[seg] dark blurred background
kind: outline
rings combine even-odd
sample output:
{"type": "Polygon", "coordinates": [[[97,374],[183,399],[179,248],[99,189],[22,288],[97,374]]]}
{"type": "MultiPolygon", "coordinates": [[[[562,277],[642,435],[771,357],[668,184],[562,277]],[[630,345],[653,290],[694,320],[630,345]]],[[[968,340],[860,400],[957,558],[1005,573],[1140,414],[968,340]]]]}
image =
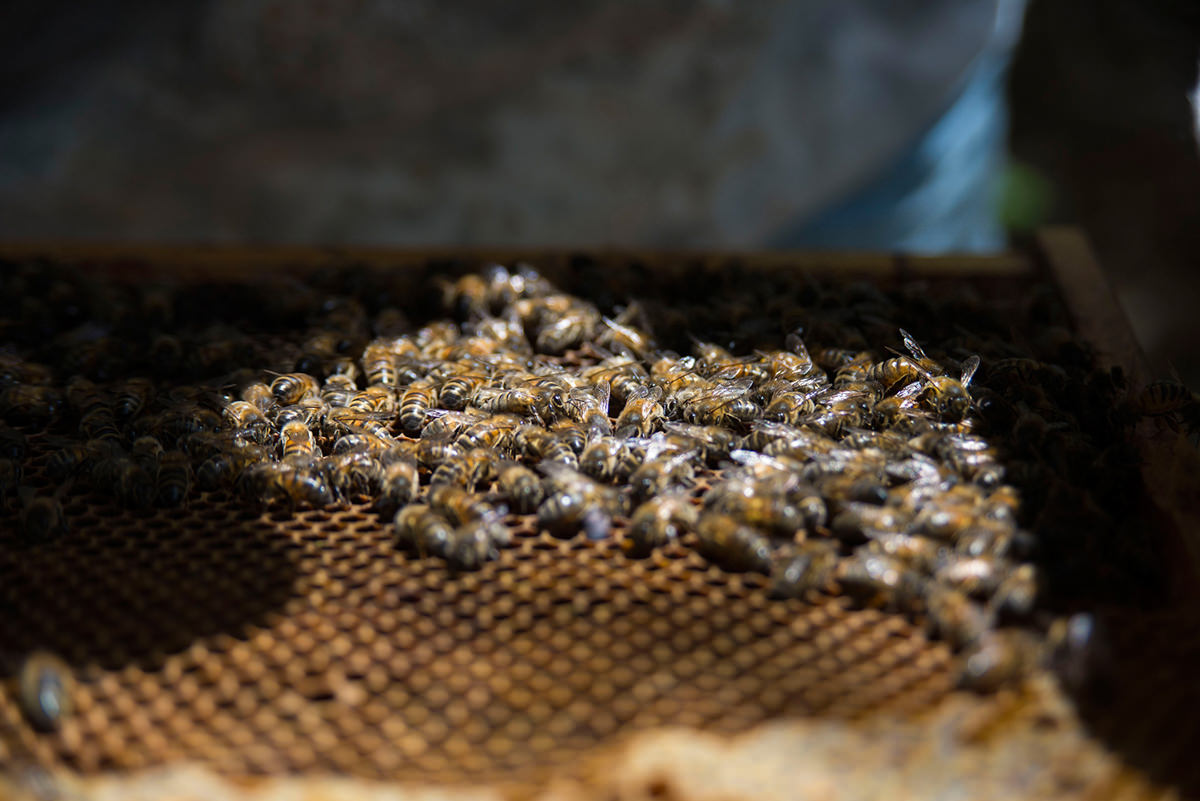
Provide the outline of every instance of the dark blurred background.
{"type": "Polygon", "coordinates": [[[928,252],[1000,249],[1046,222],[1077,222],[1089,233],[1157,369],[1200,382],[1200,336],[1194,318],[1200,295],[1200,156],[1193,102],[1200,51],[1200,2],[1177,0],[778,0],[626,3],[522,1],[440,3],[429,0],[183,0],[169,4],[130,0],[100,4],[21,0],[5,5],[0,40],[0,237],[138,241],[425,245],[482,244],[879,248],[928,252]]]}

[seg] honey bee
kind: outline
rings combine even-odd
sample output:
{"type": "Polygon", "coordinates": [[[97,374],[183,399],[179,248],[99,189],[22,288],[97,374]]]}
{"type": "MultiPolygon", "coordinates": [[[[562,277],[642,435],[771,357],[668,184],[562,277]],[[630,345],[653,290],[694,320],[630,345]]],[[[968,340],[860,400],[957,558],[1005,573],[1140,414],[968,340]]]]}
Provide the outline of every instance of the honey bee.
{"type": "Polygon", "coordinates": [[[545,497],[540,480],[534,472],[518,462],[509,461],[497,466],[497,490],[500,497],[507,502],[513,511],[520,514],[532,514],[545,497]]]}
{"type": "Polygon", "coordinates": [[[531,462],[551,462],[561,464],[574,469],[578,467],[578,458],[569,445],[553,433],[537,426],[523,425],[515,431],[513,440],[516,451],[531,462]]]}
{"type": "Polygon", "coordinates": [[[409,553],[446,558],[455,530],[446,519],[424,504],[413,504],[400,509],[393,518],[398,543],[409,553]]]}
{"type": "Polygon", "coordinates": [[[452,484],[472,491],[477,484],[491,480],[495,464],[495,454],[487,448],[472,448],[442,461],[434,470],[430,479],[430,485],[452,484]]]}
{"type": "Polygon", "coordinates": [[[266,413],[276,405],[276,398],[270,387],[266,384],[261,382],[254,382],[244,386],[240,394],[240,400],[250,403],[262,413],[266,413]]]}
{"type": "Polygon", "coordinates": [[[743,479],[729,479],[715,486],[706,494],[703,501],[706,510],[732,517],[743,524],[768,530],[774,534],[792,539],[802,534],[805,528],[805,520],[800,510],[787,499],[786,492],[776,489],[767,493],[754,482],[743,479]]]}
{"type": "Polygon", "coordinates": [[[385,451],[395,443],[388,440],[384,440],[369,434],[356,432],[342,435],[335,440],[330,450],[333,455],[338,455],[350,452],[361,451],[376,453],[385,451]]]}
{"type": "Polygon", "coordinates": [[[68,525],[65,513],[59,500],[62,490],[52,495],[36,495],[32,488],[22,487],[19,492],[22,504],[21,531],[24,540],[29,543],[46,543],[58,538],[68,532],[68,525]]]}
{"type": "Polygon", "coordinates": [[[122,504],[130,508],[141,509],[148,507],[153,503],[157,489],[154,477],[140,464],[124,456],[111,456],[97,462],[92,470],[92,480],[93,484],[115,496],[122,504]]]}
{"type": "Polygon", "coordinates": [[[74,682],[70,668],[61,659],[45,651],[34,651],[24,659],[19,669],[17,681],[18,688],[17,697],[19,707],[31,726],[40,732],[53,732],[58,730],[65,719],[70,717],[74,710],[74,682]]]}
{"type": "Polygon", "coordinates": [[[921,596],[923,581],[917,573],[898,560],[887,556],[859,551],[838,563],[834,577],[838,585],[848,596],[865,605],[881,604],[887,608],[902,611],[912,609],[921,596]]]}
{"type": "Polygon", "coordinates": [[[931,404],[938,415],[950,421],[958,421],[963,419],[969,410],[972,400],[969,391],[969,386],[980,364],[980,357],[974,354],[964,362],[962,372],[958,380],[942,374],[942,370],[938,364],[927,357],[918,343],[908,334],[901,329],[905,344],[914,358],[909,362],[926,382],[921,394],[931,404]]]}
{"type": "Polygon", "coordinates": [[[972,601],[961,591],[931,581],[923,595],[931,631],[957,650],[975,642],[991,628],[993,623],[992,615],[985,607],[972,601]]]}
{"type": "MultiPolygon", "coordinates": [[[[326,472],[333,491],[342,498],[350,499],[360,495],[372,496],[379,492],[385,473],[384,468],[378,460],[369,453],[359,451],[346,453],[332,457],[327,461],[326,472]]],[[[415,475],[415,465],[411,465],[413,469],[415,475]]]]}
{"type": "Polygon", "coordinates": [[[368,385],[387,387],[393,389],[401,386],[394,355],[388,343],[384,341],[375,340],[369,343],[364,350],[361,359],[366,376],[368,385]]]}
{"type": "Polygon", "coordinates": [[[715,467],[729,458],[731,451],[738,447],[739,437],[734,431],[718,426],[699,426],[671,421],[665,421],[664,430],[670,435],[676,436],[686,443],[686,449],[693,450],[711,467],[715,467]]]}
{"type": "Polygon", "coordinates": [[[469,521],[481,519],[496,513],[497,509],[480,497],[454,484],[439,484],[431,487],[427,495],[427,503],[431,509],[444,517],[455,525],[461,525],[469,521]]]}
{"type": "Polygon", "coordinates": [[[696,527],[697,551],[708,561],[729,572],[754,572],[769,575],[771,571],[771,550],[769,542],[764,535],[730,515],[722,513],[705,512],[700,518],[696,527]]]}
{"type": "Polygon", "coordinates": [[[223,453],[217,453],[204,460],[196,470],[196,484],[203,490],[214,491],[234,486],[243,468],[231,454],[223,453]]]}
{"type": "Polygon", "coordinates": [[[421,432],[421,438],[446,439],[454,439],[465,432],[471,425],[479,422],[487,417],[486,413],[475,411],[454,411],[439,409],[429,410],[427,421],[421,432]]]}
{"type": "Polygon", "coordinates": [[[1130,405],[1134,413],[1143,417],[1162,418],[1172,430],[1178,431],[1181,426],[1194,435],[1200,431],[1200,396],[1178,381],[1172,380],[1156,380],[1144,387],[1134,398],[1130,405]]]}
{"type": "Polygon", "coordinates": [[[418,463],[421,469],[430,474],[444,461],[461,458],[465,449],[460,445],[448,439],[442,439],[422,438],[417,445],[416,455],[418,463]]]}
{"type": "Polygon", "coordinates": [[[841,505],[841,509],[834,517],[830,525],[831,530],[838,538],[851,543],[862,542],[869,538],[879,535],[912,533],[914,529],[914,515],[905,509],[889,506],[881,506],[858,502],[848,502],[841,505]]]}
{"type": "Polygon", "coordinates": [[[306,373],[290,373],[277,376],[270,384],[270,389],[277,403],[282,406],[295,404],[307,398],[317,398],[320,394],[320,383],[313,376],[306,373]]]}
{"type": "Polygon", "coordinates": [[[516,431],[525,421],[517,415],[495,414],[471,424],[459,435],[456,441],[464,447],[487,447],[502,453],[511,453],[514,448],[513,441],[516,431]]]}
{"type": "Polygon", "coordinates": [[[681,416],[687,422],[700,425],[713,425],[727,427],[736,427],[752,420],[758,416],[761,410],[750,398],[747,393],[754,383],[751,378],[736,380],[727,380],[704,389],[684,394],[680,407],[681,416]]]}
{"type": "Polygon", "coordinates": [[[1005,686],[1017,684],[1037,665],[1041,658],[1041,648],[1032,633],[1016,629],[999,629],[982,632],[964,652],[963,667],[958,679],[959,687],[983,693],[993,692],[1005,686]]]}
{"type": "Polygon", "coordinates": [[[326,378],[320,393],[320,399],[323,404],[332,408],[348,408],[358,392],[356,382],[347,376],[343,375],[331,375],[326,378]]]}
{"type": "Polygon", "coordinates": [[[628,397],[623,408],[616,421],[615,428],[617,435],[622,437],[635,436],[648,436],[658,429],[665,420],[665,411],[661,401],[663,393],[661,388],[656,386],[636,388],[628,397]]]}
{"type": "MultiPolygon", "coordinates": [[[[641,359],[645,358],[656,346],[654,340],[645,332],[622,321],[601,317],[603,327],[596,338],[596,344],[614,353],[626,353],[641,359]]],[[[635,303],[631,305],[622,318],[635,315],[640,312],[635,303]]]]}
{"type": "Polygon", "coordinates": [[[498,515],[494,513],[487,516],[465,522],[453,529],[445,555],[445,560],[452,571],[472,571],[480,569],[485,563],[498,557],[497,543],[507,542],[508,533],[498,515]]]}
{"type": "Polygon", "coordinates": [[[160,459],[165,450],[161,443],[158,439],[152,436],[146,435],[135,440],[131,447],[131,457],[149,469],[156,469],[160,459]]]}
{"type": "Polygon", "coordinates": [[[764,420],[795,425],[815,411],[815,404],[813,398],[816,392],[793,391],[789,390],[775,393],[764,409],[762,416],[764,420]]]}
{"type": "Polygon", "coordinates": [[[164,452],[158,460],[158,485],[157,498],[162,505],[172,507],[182,504],[186,499],[191,487],[193,474],[191,463],[187,455],[180,450],[164,452]]]}
{"type": "Polygon", "coordinates": [[[419,487],[419,477],[415,461],[405,458],[398,458],[383,466],[379,484],[379,494],[376,500],[376,509],[386,516],[394,515],[397,510],[413,501],[416,497],[419,487]]]}
{"type": "Polygon", "coordinates": [[[772,566],[771,583],[768,593],[771,597],[779,599],[798,598],[812,591],[818,591],[826,589],[832,579],[837,563],[837,552],[835,547],[826,541],[816,540],[807,540],[795,545],[794,550],[772,566]]]}
{"type": "Polygon", "coordinates": [[[585,341],[593,339],[597,328],[600,323],[600,316],[597,310],[586,304],[574,302],[560,315],[538,326],[534,342],[536,350],[540,353],[553,354],[561,354],[570,349],[577,347],[585,341]]]}
{"type": "Polygon", "coordinates": [[[563,418],[553,423],[550,427],[551,432],[560,442],[571,450],[576,456],[581,455],[587,444],[588,437],[583,428],[576,422],[568,418],[563,418]]]}
{"type": "Polygon", "coordinates": [[[1036,569],[1033,564],[1023,564],[1016,567],[1001,581],[992,598],[993,605],[997,613],[1004,618],[1025,619],[1033,612],[1038,595],[1039,584],[1036,569]]]}
{"type": "Polygon", "coordinates": [[[917,535],[898,533],[884,533],[874,532],[866,545],[867,551],[897,560],[912,568],[927,574],[932,573],[942,555],[943,547],[929,538],[917,535]]]}
{"type": "Polygon", "coordinates": [[[122,442],[123,436],[112,412],[108,407],[99,407],[87,412],[79,421],[79,433],[85,439],[93,439],[109,441],[115,443],[122,442]]]}
{"type": "Polygon", "coordinates": [[[567,391],[556,387],[516,387],[508,389],[484,386],[477,389],[472,402],[476,407],[493,412],[515,414],[530,417],[540,423],[554,420],[566,414],[566,403],[567,391]]]}
{"type": "Polygon", "coordinates": [[[328,483],[319,470],[308,464],[263,462],[251,465],[242,471],[238,483],[245,495],[266,503],[280,502],[292,506],[306,506],[321,507],[333,503],[334,495],[328,483]]]}
{"type": "Polygon", "coordinates": [[[304,422],[295,420],[282,425],[279,438],[281,459],[288,459],[294,457],[313,457],[317,452],[316,443],[312,432],[304,422]]]}
{"type": "Polygon", "coordinates": [[[639,441],[634,439],[620,439],[613,437],[602,437],[591,442],[584,450],[579,459],[579,470],[590,478],[607,483],[626,481],[638,467],[644,454],[644,449],[639,441]]]}
{"type": "Polygon", "coordinates": [[[623,499],[611,489],[566,466],[551,461],[539,464],[539,469],[546,475],[544,500],[538,509],[538,525],[555,537],[569,538],[582,531],[589,539],[600,540],[608,536],[613,516],[624,511],[623,499]]]}
{"type": "Polygon", "coordinates": [[[649,376],[638,360],[628,356],[608,356],[597,365],[583,370],[581,375],[586,382],[593,385],[609,387],[610,400],[623,407],[629,396],[639,387],[643,386],[648,382],[649,376]]]}
{"type": "MultiPolygon", "coordinates": [[[[70,441],[52,452],[46,457],[45,470],[48,477],[56,481],[61,481],[76,474],[86,466],[89,461],[89,452],[84,442],[77,441],[70,441]]],[[[13,462],[19,466],[20,462],[13,462]]]]}
{"type": "Polygon", "coordinates": [[[674,488],[690,488],[694,483],[695,474],[691,462],[695,457],[695,451],[687,451],[680,453],[660,455],[647,452],[646,461],[633,472],[629,479],[634,500],[643,501],[674,488]]]}
{"type": "Polygon", "coordinates": [[[222,422],[220,416],[211,410],[194,404],[188,404],[171,410],[160,420],[160,431],[155,434],[160,440],[164,438],[174,442],[200,432],[215,432],[221,429],[222,422]]]}
{"type": "Polygon", "coordinates": [[[260,444],[266,443],[270,438],[272,431],[271,423],[259,407],[248,401],[237,400],[226,404],[223,411],[225,419],[234,430],[238,436],[260,444]]]}
{"type": "Polygon", "coordinates": [[[338,437],[345,433],[355,433],[366,434],[386,442],[394,439],[388,426],[392,416],[385,412],[363,412],[349,409],[331,409],[326,412],[323,419],[323,434],[329,438],[338,437]]]}
{"type": "Polygon", "coordinates": [[[445,379],[438,390],[438,401],[441,407],[451,410],[459,411],[466,408],[475,395],[477,389],[489,379],[485,373],[475,370],[470,370],[456,373],[445,379]]]}
{"type": "Polygon", "coordinates": [[[421,431],[430,410],[436,403],[436,396],[432,381],[422,380],[410,385],[401,398],[399,414],[399,420],[405,432],[414,435],[421,431]]]}
{"type": "Polygon", "coordinates": [[[643,558],[650,555],[655,549],[678,539],[682,533],[694,530],[698,522],[698,514],[696,508],[683,493],[672,492],[655,496],[640,504],[634,511],[628,536],[629,556],[636,558],[643,558]]]}

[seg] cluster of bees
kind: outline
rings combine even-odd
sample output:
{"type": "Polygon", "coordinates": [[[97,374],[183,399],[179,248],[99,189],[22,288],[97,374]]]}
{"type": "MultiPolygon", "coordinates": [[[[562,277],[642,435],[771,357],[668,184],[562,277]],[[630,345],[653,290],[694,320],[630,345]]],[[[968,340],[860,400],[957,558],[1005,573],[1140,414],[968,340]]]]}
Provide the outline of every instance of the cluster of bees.
{"type": "MultiPolygon", "coordinates": [[[[1061,430],[1034,412],[1036,397],[1018,399],[972,384],[982,361],[977,352],[931,357],[916,337],[861,311],[879,298],[859,298],[861,319],[891,334],[878,349],[828,315],[758,338],[752,350],[689,337],[684,356],[654,337],[648,318],[671,327],[670,315],[634,301],[610,317],[580,297],[564,293],[530,268],[493,267],[439,284],[447,318],[415,326],[398,306],[365,303],[362,296],[297,292],[272,314],[280,325],[303,319],[304,333],[287,341],[216,324],[186,337],[170,333],[175,306],[168,291],[146,290],[132,317],[80,323],[44,345],[67,365],[68,374],[10,349],[0,352],[0,413],[11,426],[0,429],[0,493],[5,504],[18,509],[27,542],[50,541],[67,531],[60,496],[78,480],[134,509],[185,504],[199,491],[227,491],[255,501],[301,507],[346,502],[371,503],[411,554],[443,559],[455,572],[479,569],[509,543],[510,515],[535,515],[539,527],[557,537],[605,538],[619,533],[631,558],[645,558],[677,542],[725,570],[764,574],[776,598],[840,591],[860,602],[923,616],[933,633],[967,654],[964,683],[983,689],[1011,680],[1033,664],[1036,639],[1029,630],[1045,580],[1033,561],[1039,538],[1022,527],[1022,495],[1006,477],[1007,457],[1048,449],[1061,430]],[[21,486],[27,431],[33,428],[46,454],[45,472],[59,488],[41,495],[21,486]],[[1004,453],[988,435],[999,427],[1017,432],[1004,453]]],[[[983,369],[1034,388],[1063,375],[1062,387],[1076,387],[1075,372],[1008,354],[983,369]]],[[[696,327],[721,303],[715,298],[682,322],[696,327]]],[[[22,322],[26,337],[37,339],[38,308],[22,322]]]]}

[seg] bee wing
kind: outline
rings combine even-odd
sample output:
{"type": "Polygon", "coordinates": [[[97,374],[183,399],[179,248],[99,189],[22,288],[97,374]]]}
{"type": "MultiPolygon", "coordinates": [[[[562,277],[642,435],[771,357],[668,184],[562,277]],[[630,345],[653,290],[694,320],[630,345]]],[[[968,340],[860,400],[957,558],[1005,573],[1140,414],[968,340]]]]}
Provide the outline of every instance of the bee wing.
{"type": "Polygon", "coordinates": [[[785,339],[785,346],[787,350],[811,362],[811,357],[807,348],[801,337],[802,329],[798,327],[795,331],[787,335],[785,339]]]}
{"type": "Polygon", "coordinates": [[[751,378],[744,378],[725,382],[713,388],[709,393],[711,397],[724,399],[735,400],[746,394],[754,385],[754,380],[751,378]]]}
{"type": "Polygon", "coordinates": [[[921,382],[917,381],[913,381],[896,393],[893,397],[900,399],[906,399],[918,394],[922,390],[923,386],[921,382]]]}
{"type": "Polygon", "coordinates": [[[928,357],[912,335],[901,328],[899,330],[903,341],[906,347],[915,358],[919,361],[923,361],[928,359],[928,357]]]}
{"type": "Polygon", "coordinates": [[[980,365],[981,359],[978,354],[974,354],[964,362],[960,382],[964,388],[968,387],[980,365]]]}

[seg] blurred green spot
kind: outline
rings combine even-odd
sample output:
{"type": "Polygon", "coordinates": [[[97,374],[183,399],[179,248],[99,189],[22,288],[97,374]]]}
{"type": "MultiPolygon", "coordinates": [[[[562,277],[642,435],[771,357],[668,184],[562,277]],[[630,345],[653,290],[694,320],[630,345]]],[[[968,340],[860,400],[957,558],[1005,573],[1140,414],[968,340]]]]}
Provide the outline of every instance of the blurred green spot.
{"type": "Polygon", "coordinates": [[[999,210],[1001,223],[1011,232],[1028,232],[1049,221],[1054,201],[1054,191],[1050,182],[1038,171],[1024,163],[1013,161],[1006,166],[1001,176],[999,210]]]}

